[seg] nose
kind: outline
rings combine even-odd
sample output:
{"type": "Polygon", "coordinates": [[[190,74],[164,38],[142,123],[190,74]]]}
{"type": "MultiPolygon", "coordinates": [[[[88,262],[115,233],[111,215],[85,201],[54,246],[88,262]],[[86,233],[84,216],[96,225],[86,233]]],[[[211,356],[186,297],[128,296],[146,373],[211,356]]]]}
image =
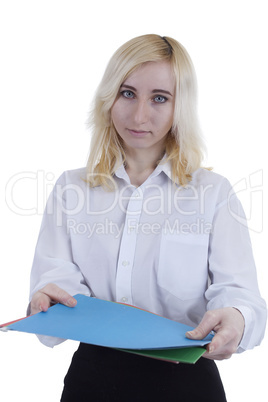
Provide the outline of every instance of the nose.
{"type": "Polygon", "coordinates": [[[147,123],[150,117],[150,108],[147,102],[148,101],[138,100],[136,103],[134,113],[134,119],[135,123],[140,124],[142,124],[147,123]]]}

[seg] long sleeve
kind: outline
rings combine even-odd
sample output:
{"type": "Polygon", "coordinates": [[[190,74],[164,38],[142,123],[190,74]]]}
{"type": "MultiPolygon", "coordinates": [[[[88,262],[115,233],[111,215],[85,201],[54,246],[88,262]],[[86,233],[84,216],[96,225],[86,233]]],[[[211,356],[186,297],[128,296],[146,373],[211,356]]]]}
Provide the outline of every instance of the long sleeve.
{"type": "MultiPolygon", "coordinates": [[[[67,188],[63,174],[58,180],[48,200],[44,214],[35,252],[31,274],[30,295],[30,300],[35,292],[50,283],[54,283],[72,295],[80,293],[90,296],[90,291],[80,270],[73,260],[71,240],[66,223],[67,212],[65,195],[67,188]]],[[[40,341],[46,345],[51,347],[61,342],[62,339],[39,336],[40,341]]]]}
{"type": "Polygon", "coordinates": [[[235,307],[242,313],[245,319],[245,329],[243,337],[238,349],[239,352],[252,348],[256,345],[259,345],[264,335],[267,314],[265,301],[261,298],[258,287],[256,270],[253,257],[251,244],[248,230],[245,224],[246,221],[243,209],[238,199],[229,187],[229,192],[225,191],[226,197],[218,205],[215,212],[210,240],[209,253],[209,268],[211,283],[206,293],[206,297],[209,301],[207,306],[208,310],[226,307],[235,307]]]}
{"type": "Polygon", "coordinates": [[[52,282],[61,287],[72,295],[79,293],[90,295],[90,291],[86,284],[83,276],[79,268],[73,260],[71,240],[66,223],[67,209],[64,195],[67,191],[71,191],[71,188],[66,186],[63,174],[57,182],[50,196],[45,210],[35,253],[31,275],[31,285],[30,298],[38,290],[47,284],[52,282]]]}

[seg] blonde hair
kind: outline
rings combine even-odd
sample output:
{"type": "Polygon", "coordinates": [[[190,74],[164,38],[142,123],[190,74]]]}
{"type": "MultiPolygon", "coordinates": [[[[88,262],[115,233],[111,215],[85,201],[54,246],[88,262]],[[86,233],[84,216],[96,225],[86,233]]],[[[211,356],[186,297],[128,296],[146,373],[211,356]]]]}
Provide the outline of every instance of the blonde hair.
{"type": "Polygon", "coordinates": [[[115,129],[111,117],[111,110],[122,84],[135,69],[145,63],[150,62],[166,61],[170,62],[175,74],[176,86],[175,103],[173,123],[171,130],[167,137],[166,146],[166,157],[165,161],[169,160],[171,164],[173,182],[186,186],[191,178],[191,174],[200,167],[203,158],[204,146],[197,116],[197,88],[195,72],[192,62],[185,48],[177,41],[169,37],[162,37],[154,34],[150,34],[137,37],[123,44],[113,55],[106,69],[103,77],[97,90],[89,122],[93,133],[90,152],[87,165],[88,177],[88,183],[93,187],[100,185],[112,189],[112,177],[120,164],[126,160],[122,141],[115,129]]]}

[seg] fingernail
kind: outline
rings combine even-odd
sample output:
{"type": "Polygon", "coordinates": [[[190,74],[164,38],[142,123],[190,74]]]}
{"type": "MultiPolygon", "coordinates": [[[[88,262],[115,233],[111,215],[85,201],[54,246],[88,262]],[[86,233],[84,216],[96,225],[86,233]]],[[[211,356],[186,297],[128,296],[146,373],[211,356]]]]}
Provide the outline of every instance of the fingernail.
{"type": "Polygon", "coordinates": [[[194,335],[193,331],[188,331],[186,334],[187,336],[192,338],[194,335]]]}
{"type": "Polygon", "coordinates": [[[210,345],[209,348],[209,353],[213,353],[215,349],[213,345],[210,345]]]}
{"type": "Polygon", "coordinates": [[[70,307],[74,307],[76,303],[76,300],[72,298],[70,298],[67,302],[66,304],[70,307]]]}

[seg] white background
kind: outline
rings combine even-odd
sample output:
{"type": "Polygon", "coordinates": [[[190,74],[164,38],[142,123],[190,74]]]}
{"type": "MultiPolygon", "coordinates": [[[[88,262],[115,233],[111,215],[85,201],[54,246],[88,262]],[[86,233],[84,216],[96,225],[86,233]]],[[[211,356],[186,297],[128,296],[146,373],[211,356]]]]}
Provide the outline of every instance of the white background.
{"type": "MultiPolygon", "coordinates": [[[[24,316],[28,301],[29,279],[31,264],[45,201],[53,183],[62,171],[83,166],[87,158],[90,136],[85,124],[91,100],[106,65],[113,52],[123,43],[132,37],[147,33],[155,33],[174,37],[182,43],[190,53],[196,68],[199,85],[199,113],[208,149],[207,165],[212,166],[216,172],[228,177],[235,188],[242,190],[239,194],[247,214],[262,295],[267,299],[268,279],[266,258],[267,240],[267,210],[262,208],[267,199],[267,175],[266,138],[268,134],[267,111],[268,78],[267,37],[267,1],[167,0],[104,1],[36,0],[1,1],[0,12],[0,70],[0,126],[1,134],[0,163],[1,209],[0,324],[24,316]],[[16,205],[32,214],[27,216],[16,213],[16,205]],[[28,178],[19,181],[20,174],[28,178]],[[12,189],[13,203],[10,197],[12,189]]],[[[30,402],[59,401],[64,377],[72,355],[78,344],[68,341],[52,350],[40,344],[33,334],[11,333],[0,333],[0,363],[1,398],[6,402],[24,399],[30,402]]],[[[263,363],[268,351],[268,343],[266,338],[262,346],[218,364],[226,390],[228,402],[267,401],[267,372],[263,363]]]]}

